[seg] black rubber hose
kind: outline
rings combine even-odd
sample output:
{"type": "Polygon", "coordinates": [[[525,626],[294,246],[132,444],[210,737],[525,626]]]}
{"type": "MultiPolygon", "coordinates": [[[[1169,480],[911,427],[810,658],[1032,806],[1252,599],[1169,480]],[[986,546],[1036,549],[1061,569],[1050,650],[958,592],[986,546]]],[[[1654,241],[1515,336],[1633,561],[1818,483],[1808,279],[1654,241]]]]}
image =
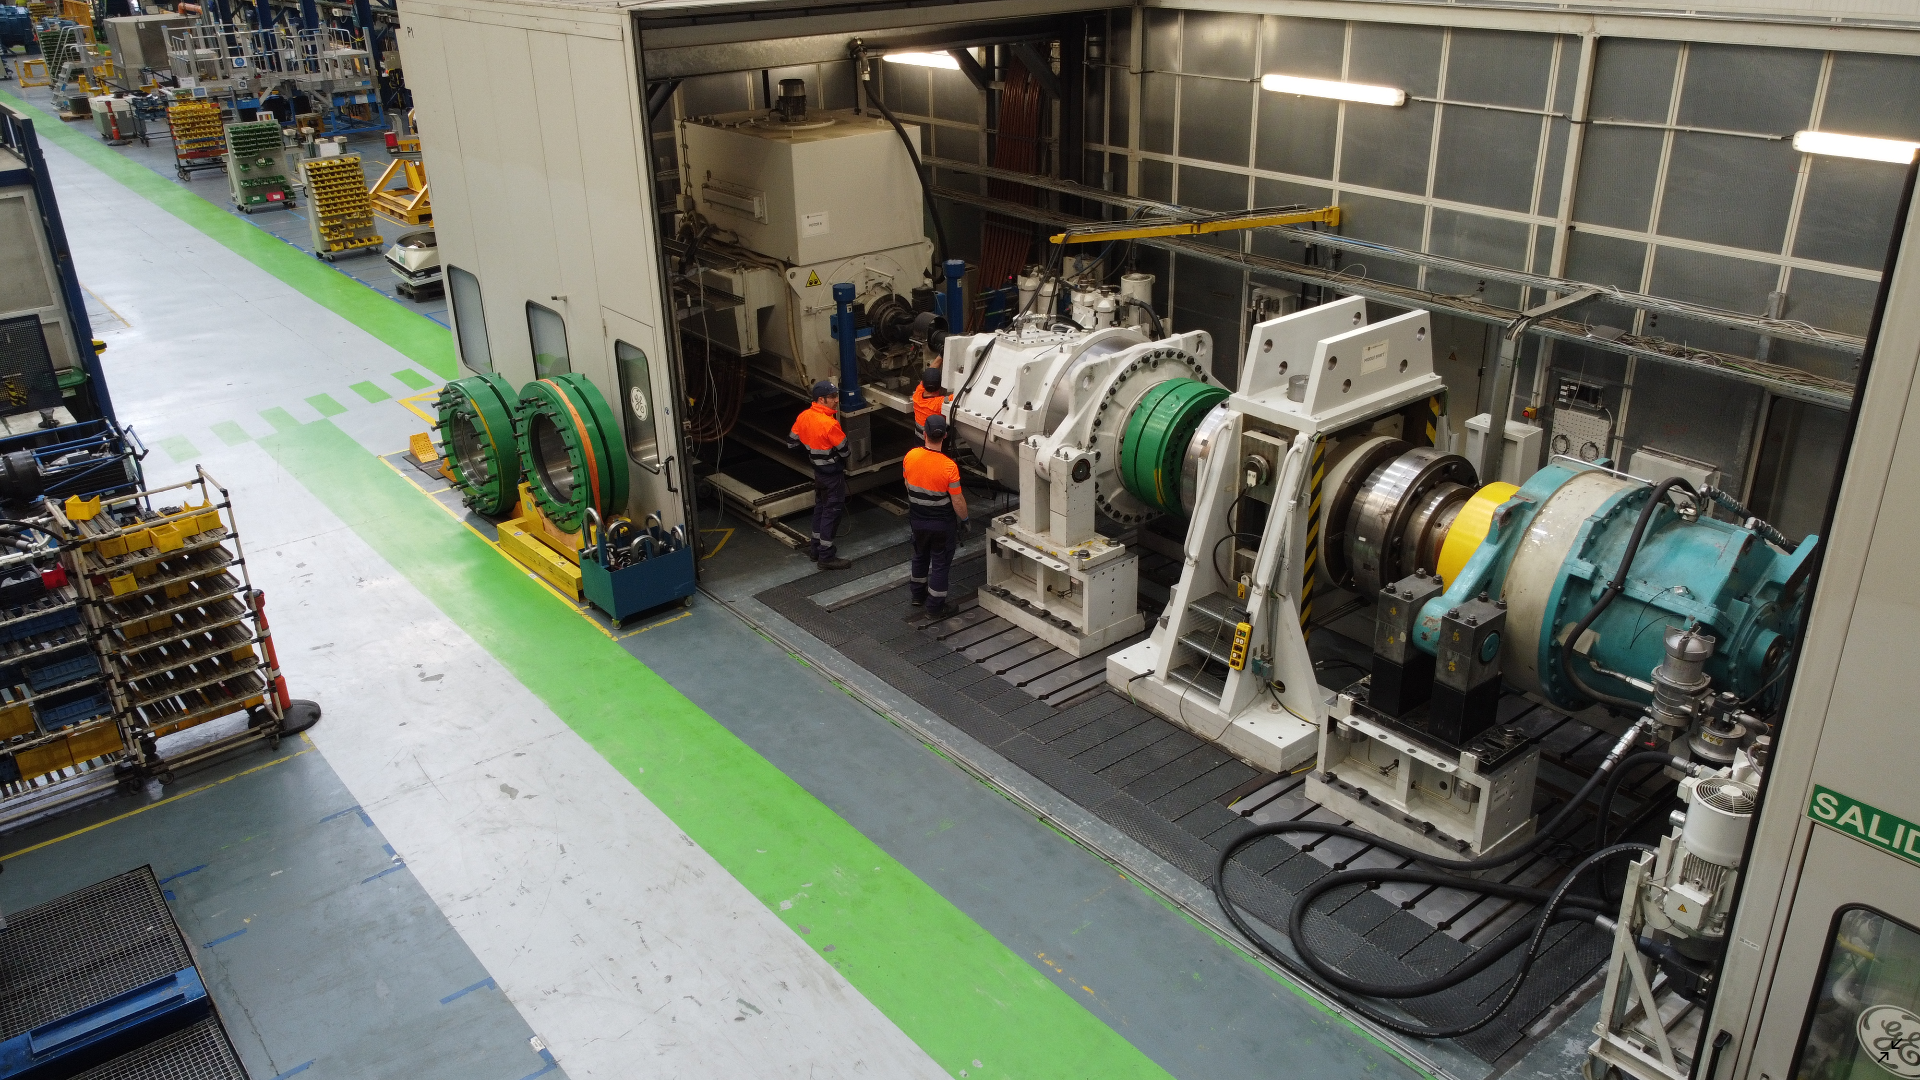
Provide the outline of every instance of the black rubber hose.
{"type": "Polygon", "coordinates": [[[1637,519],[1621,557],[1620,563],[1612,579],[1599,599],[1582,617],[1564,639],[1561,655],[1561,663],[1567,677],[1577,686],[1585,687],[1572,666],[1572,659],[1581,637],[1592,623],[1613,601],[1624,588],[1627,576],[1648,525],[1670,490],[1677,486],[1683,489],[1698,502],[1701,497],[1688,481],[1680,477],[1670,477],[1655,484],[1637,519]]]}
{"type": "MultiPolygon", "coordinates": [[[[1452,1038],[1469,1034],[1489,1024],[1513,1003],[1542,950],[1546,930],[1562,918],[1593,919],[1591,911],[1562,915],[1560,909],[1567,904],[1570,887],[1593,866],[1631,850],[1651,852],[1645,845],[1618,845],[1592,854],[1573,868],[1548,899],[1532,929],[1517,970],[1495,1007],[1470,1022],[1442,1028],[1420,1027],[1385,1014],[1325,983],[1309,968],[1287,956],[1248,926],[1225,896],[1224,861],[1216,868],[1215,889],[1230,920],[1257,949],[1289,972],[1357,1014],[1386,1029],[1407,1036],[1434,1039],[1452,1038]]],[[[1295,939],[1296,949],[1304,945],[1302,939],[1295,939]]]]}
{"type": "MultiPolygon", "coordinates": [[[[1444,974],[1419,982],[1392,986],[1363,982],[1334,969],[1303,944],[1306,940],[1305,921],[1314,902],[1327,893],[1353,883],[1407,882],[1474,891],[1503,898],[1543,903],[1552,897],[1548,890],[1490,881],[1464,882],[1455,876],[1432,871],[1389,868],[1369,868],[1334,872],[1314,882],[1297,897],[1290,915],[1288,933],[1303,961],[1327,983],[1346,992],[1377,998],[1396,999],[1427,996],[1453,987],[1495,964],[1530,936],[1531,922],[1519,922],[1478,950],[1474,955],[1444,974]]],[[[1587,897],[1569,897],[1564,905],[1604,912],[1618,906],[1587,897]]]]}
{"type": "Polygon", "coordinates": [[[1687,768],[1692,764],[1666,751],[1648,750],[1632,754],[1623,759],[1605,786],[1599,806],[1594,835],[1593,851],[1606,846],[1611,808],[1612,803],[1630,771],[1640,764],[1657,762],[1664,766],[1687,768]]]}
{"type": "Polygon", "coordinates": [[[869,102],[874,105],[891,125],[906,148],[918,179],[927,213],[933,224],[938,244],[933,263],[935,269],[943,268],[946,253],[951,250],[931,192],[926,170],[919,153],[912,140],[881,98],[870,89],[867,94],[869,102]]]}

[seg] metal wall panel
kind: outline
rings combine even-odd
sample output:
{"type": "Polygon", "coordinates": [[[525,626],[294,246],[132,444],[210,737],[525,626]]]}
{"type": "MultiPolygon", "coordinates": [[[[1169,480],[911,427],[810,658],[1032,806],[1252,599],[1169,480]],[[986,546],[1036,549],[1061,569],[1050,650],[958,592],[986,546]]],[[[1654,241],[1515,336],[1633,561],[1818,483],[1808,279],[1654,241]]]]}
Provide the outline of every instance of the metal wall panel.
{"type": "Polygon", "coordinates": [[[1920,139],[1920,110],[1914,107],[1920,100],[1920,57],[1836,53],[1834,57],[1828,88],[1822,108],[1821,125],[1823,129],[1899,139],[1920,139]]]}
{"type": "Polygon", "coordinates": [[[1249,162],[1255,94],[1260,92],[1256,84],[1201,77],[1185,77],[1180,81],[1180,156],[1245,167],[1249,162]]]}
{"type": "Polygon", "coordinates": [[[1324,79],[1337,79],[1341,77],[1345,61],[1346,24],[1338,21],[1275,16],[1266,16],[1261,19],[1260,73],[1280,73],[1324,79]]]}
{"type": "Polygon", "coordinates": [[[1255,16],[1201,11],[1184,12],[1181,42],[1179,71],[1228,79],[1250,79],[1259,74],[1255,69],[1255,52],[1260,24],[1255,16]]]}
{"type": "MultiPolygon", "coordinates": [[[[1425,213],[1420,204],[1343,192],[1341,199],[1343,218],[1341,233],[1345,235],[1400,247],[1418,248],[1423,240],[1425,213]]],[[[1417,285],[1418,269],[1408,264],[1382,259],[1369,260],[1349,254],[1341,263],[1343,270],[1356,276],[1406,285],[1417,285]]]]}
{"type": "Polygon", "coordinates": [[[1540,152],[1541,117],[1530,114],[1449,106],[1442,117],[1433,191],[1436,198],[1522,212],[1530,211],[1535,190],[1535,168],[1540,152]]]}
{"type": "Polygon", "coordinates": [[[1608,39],[1599,43],[1591,95],[1591,114],[1594,118],[1661,124],[1668,119],[1675,72],[1681,50],[1678,43],[1655,41],[1608,39]]]}
{"type": "Polygon", "coordinates": [[[1787,135],[1806,127],[1811,114],[1824,57],[1816,51],[1696,44],[1689,47],[1677,121],[1680,126],[1787,135]]]}
{"type": "Polygon", "coordinates": [[[1347,108],[1341,147],[1340,179],[1354,184],[1415,194],[1425,193],[1436,107],[1432,104],[1412,101],[1400,108],[1347,108]]]}
{"type": "Polygon", "coordinates": [[[1721,471],[1721,488],[1742,491],[1765,393],[1760,388],[1730,383],[1712,374],[1680,369],[1662,370],[1656,391],[1646,380],[1645,364],[1635,375],[1620,452],[1623,462],[1630,461],[1633,450],[1645,447],[1711,463],[1721,471]]]}
{"type": "MultiPolygon", "coordinates": [[[[1499,267],[1523,269],[1528,259],[1531,226],[1523,222],[1472,214],[1437,206],[1432,212],[1428,248],[1432,252],[1499,267]]],[[[1473,294],[1505,307],[1516,308],[1521,305],[1520,286],[1429,270],[1424,287],[1431,291],[1449,294],[1473,294]]]]}
{"type": "Polygon", "coordinates": [[[1673,134],[1658,230],[1660,234],[1759,251],[1780,252],[1784,241],[1802,155],[1788,143],[1679,130],[1673,134]]]}
{"type": "Polygon", "coordinates": [[[1663,135],[1658,129],[1593,126],[1587,132],[1575,189],[1574,214],[1576,221],[1644,232],[1650,223],[1654,193],[1658,188],[1663,135]]]}
{"type": "Polygon", "coordinates": [[[1310,177],[1329,178],[1333,177],[1340,108],[1339,103],[1328,99],[1260,92],[1258,100],[1259,107],[1255,164],[1258,169],[1310,177]]]}
{"type": "MultiPolygon", "coordinates": [[[[1776,289],[1779,272],[1775,265],[1680,248],[1667,247],[1656,250],[1649,286],[1658,295],[1754,314],[1763,314],[1767,310],[1768,294],[1776,289]]],[[[1644,321],[1647,332],[1699,348],[1723,350],[1751,356],[1758,344],[1756,335],[1675,318],[1656,319],[1650,316],[1644,321]]]]}
{"type": "Polygon", "coordinates": [[[1446,35],[1442,28],[1430,26],[1407,26],[1373,23],[1353,23],[1346,77],[1348,81],[1401,87],[1411,96],[1435,97],[1439,89],[1441,59],[1446,35]]]}
{"type": "Polygon", "coordinates": [[[1483,30],[1457,29],[1452,32],[1449,48],[1445,98],[1450,102],[1469,102],[1530,109],[1545,108],[1554,61],[1554,38],[1543,35],[1483,30]]]}

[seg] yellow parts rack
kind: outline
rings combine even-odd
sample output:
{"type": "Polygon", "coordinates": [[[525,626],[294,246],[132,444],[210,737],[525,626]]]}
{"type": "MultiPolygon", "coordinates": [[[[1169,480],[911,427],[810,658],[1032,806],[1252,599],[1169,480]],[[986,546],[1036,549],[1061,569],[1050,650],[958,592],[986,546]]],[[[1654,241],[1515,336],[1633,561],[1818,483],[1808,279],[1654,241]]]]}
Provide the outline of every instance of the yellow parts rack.
{"type": "Polygon", "coordinates": [[[1437,572],[1445,585],[1450,585],[1489,533],[1493,512],[1519,490],[1516,485],[1497,481],[1479,489],[1459,511],[1448,532],[1438,560],[1437,572]]]}
{"type": "Polygon", "coordinates": [[[1050,242],[1057,244],[1077,244],[1203,234],[1266,227],[1314,223],[1337,227],[1341,219],[1340,207],[1331,206],[1317,209],[1298,207],[1258,209],[1197,218],[1174,220],[1162,218],[1084,226],[1053,235],[1050,242]]]}

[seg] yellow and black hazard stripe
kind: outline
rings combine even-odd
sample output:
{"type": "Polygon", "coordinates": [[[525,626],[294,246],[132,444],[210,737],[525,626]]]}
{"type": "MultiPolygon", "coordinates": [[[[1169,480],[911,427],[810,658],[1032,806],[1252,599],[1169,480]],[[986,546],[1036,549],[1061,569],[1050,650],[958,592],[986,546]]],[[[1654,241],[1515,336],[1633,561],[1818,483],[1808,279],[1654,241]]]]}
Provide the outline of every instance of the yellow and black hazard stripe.
{"type": "Polygon", "coordinates": [[[1424,430],[1426,445],[1437,447],[1438,421],[1442,403],[1440,395],[1436,394],[1429,397],[1427,403],[1424,430]]]}
{"type": "Polygon", "coordinates": [[[1325,477],[1325,461],[1326,441],[1318,438],[1313,444],[1310,461],[1310,480],[1308,514],[1309,519],[1300,592],[1300,624],[1304,640],[1310,636],[1311,628],[1312,599],[1320,549],[1322,490],[1325,477]]]}

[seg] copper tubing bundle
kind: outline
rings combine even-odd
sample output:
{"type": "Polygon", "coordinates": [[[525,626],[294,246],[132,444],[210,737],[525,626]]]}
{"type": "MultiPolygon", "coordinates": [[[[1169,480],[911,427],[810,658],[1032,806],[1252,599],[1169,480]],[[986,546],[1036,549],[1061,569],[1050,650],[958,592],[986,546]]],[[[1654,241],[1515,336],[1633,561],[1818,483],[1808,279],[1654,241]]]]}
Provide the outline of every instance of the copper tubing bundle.
{"type": "MultiPolygon", "coordinates": [[[[1044,100],[1038,84],[1018,61],[1013,62],[1001,93],[999,120],[992,162],[996,168],[1037,175],[1041,115],[1044,100]]],[[[1025,222],[989,213],[982,223],[981,259],[975,296],[1003,287],[1028,264],[1033,241],[1033,227],[1025,222]]],[[[1035,206],[1039,195],[1037,189],[1006,181],[989,180],[989,192],[994,198],[1035,206]]],[[[977,332],[984,318],[984,300],[978,300],[969,314],[968,329],[977,332]]]]}

